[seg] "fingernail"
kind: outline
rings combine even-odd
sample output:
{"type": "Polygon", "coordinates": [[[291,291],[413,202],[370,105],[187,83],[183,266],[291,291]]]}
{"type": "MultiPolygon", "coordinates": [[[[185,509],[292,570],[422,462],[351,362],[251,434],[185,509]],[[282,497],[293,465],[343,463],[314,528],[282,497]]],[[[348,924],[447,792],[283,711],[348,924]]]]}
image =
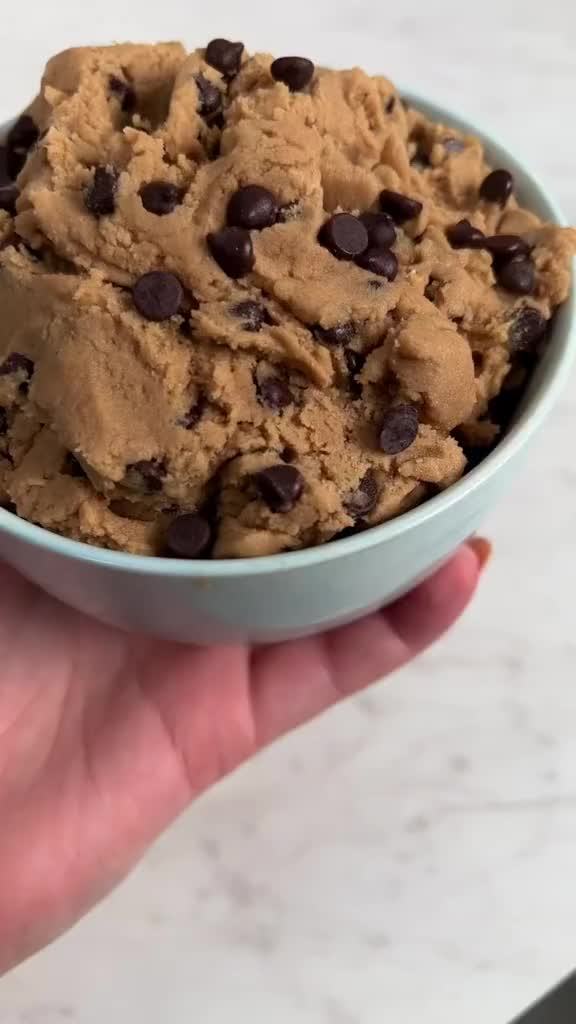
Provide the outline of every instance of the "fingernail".
{"type": "Polygon", "coordinates": [[[468,545],[474,552],[478,560],[480,570],[482,571],[486,566],[492,555],[493,548],[491,542],[484,537],[474,536],[468,540],[468,545]]]}

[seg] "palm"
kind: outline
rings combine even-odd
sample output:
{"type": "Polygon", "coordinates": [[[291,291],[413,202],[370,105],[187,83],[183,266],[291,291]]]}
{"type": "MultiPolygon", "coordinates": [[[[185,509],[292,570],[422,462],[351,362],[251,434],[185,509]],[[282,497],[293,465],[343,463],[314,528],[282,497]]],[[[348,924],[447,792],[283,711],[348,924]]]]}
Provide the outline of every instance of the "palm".
{"type": "Polygon", "coordinates": [[[466,548],[432,580],[388,611],[320,638],[299,641],[254,652],[244,648],[190,648],[122,634],[69,611],[0,565],[0,915],[0,973],[65,929],[101,897],[128,871],[156,835],[199,793],[263,745],[336,701],[397,667],[441,633],[459,614],[473,591],[478,572],[478,559],[466,548]]]}

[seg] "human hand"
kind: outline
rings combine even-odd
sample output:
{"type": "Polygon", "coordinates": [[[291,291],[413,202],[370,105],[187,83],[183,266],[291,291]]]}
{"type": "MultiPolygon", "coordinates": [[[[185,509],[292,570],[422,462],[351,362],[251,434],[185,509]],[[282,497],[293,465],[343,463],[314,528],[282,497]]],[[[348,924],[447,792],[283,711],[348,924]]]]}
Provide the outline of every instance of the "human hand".
{"type": "Polygon", "coordinates": [[[85,618],[43,594],[6,567],[0,565],[0,974],[48,943],[72,925],[123,878],[158,834],[200,793],[271,741],[409,661],[454,623],[470,599],[489,550],[486,542],[474,539],[429,580],[387,610],[324,635],[253,650],[242,647],[188,647],[125,634],[85,618]]]}

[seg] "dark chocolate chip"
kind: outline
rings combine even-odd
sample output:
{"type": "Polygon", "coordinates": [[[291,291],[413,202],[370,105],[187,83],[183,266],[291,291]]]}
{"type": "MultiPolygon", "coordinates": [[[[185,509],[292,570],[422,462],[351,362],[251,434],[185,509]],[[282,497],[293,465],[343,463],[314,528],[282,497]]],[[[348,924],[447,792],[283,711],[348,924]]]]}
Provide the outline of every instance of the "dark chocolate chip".
{"type": "Polygon", "coordinates": [[[298,469],[291,465],[279,464],[263,470],[253,475],[252,480],[259,495],[273,512],[288,512],[295,505],[302,495],[304,487],[304,478],[298,469]]]}
{"type": "Polygon", "coordinates": [[[28,381],[32,377],[34,370],[34,364],[32,360],[26,356],[20,353],[15,352],[10,354],[0,366],[0,376],[8,375],[19,372],[24,373],[28,381]]]}
{"type": "Polygon", "coordinates": [[[467,145],[460,139],[453,137],[447,137],[442,140],[445,151],[450,154],[457,154],[463,152],[467,145]]]}
{"type": "Polygon", "coordinates": [[[360,219],[366,228],[368,232],[369,243],[370,247],[385,248],[389,248],[395,243],[397,236],[394,220],[388,214],[372,212],[367,212],[360,215],[360,219]]]}
{"type": "Polygon", "coordinates": [[[294,397],[286,381],[281,376],[269,376],[258,382],[257,386],[258,394],[260,401],[274,411],[278,412],[294,402],[294,397]]]}
{"type": "Polygon", "coordinates": [[[184,298],[184,291],[178,278],[173,273],[162,271],[153,271],[144,275],[137,280],[132,289],[133,301],[139,313],[148,320],[159,322],[168,319],[179,312],[184,298]]]}
{"type": "Polygon", "coordinates": [[[315,69],[313,62],[306,58],[298,57],[282,57],[275,60],[272,64],[270,69],[272,77],[278,82],[282,82],[287,85],[290,91],[295,92],[304,90],[309,84],[313,77],[315,69]]]}
{"type": "Polygon", "coordinates": [[[196,559],[204,557],[209,551],[212,541],[212,532],[210,524],[204,517],[194,513],[190,513],[179,516],[169,525],[166,535],[166,542],[167,552],[170,556],[183,559],[196,559]]]}
{"type": "Polygon", "coordinates": [[[508,345],[510,352],[516,353],[533,351],[546,334],[549,323],[537,309],[527,306],[519,310],[509,329],[508,336],[508,345]]]}
{"type": "Polygon", "coordinates": [[[278,208],[277,217],[277,223],[286,223],[293,220],[298,209],[299,205],[298,201],[294,200],[283,205],[278,208]]]}
{"type": "Polygon", "coordinates": [[[357,490],[351,493],[343,502],[344,506],[349,513],[356,518],[359,518],[367,515],[373,510],[377,503],[379,495],[379,490],[376,478],[372,470],[368,470],[358,486],[357,490]]]}
{"type": "Polygon", "coordinates": [[[99,166],[95,168],[92,184],[84,191],[84,202],[87,209],[96,217],[114,214],[116,203],[116,197],[119,175],[115,168],[108,166],[99,166]]]}
{"type": "Polygon", "coordinates": [[[252,333],[256,333],[260,331],[264,325],[272,326],[276,323],[264,306],[252,300],[245,300],[231,307],[231,311],[234,316],[242,321],[242,330],[252,333]]]}
{"type": "Polygon", "coordinates": [[[423,171],[427,169],[431,166],[429,157],[423,150],[419,150],[410,161],[410,164],[413,169],[417,171],[423,171]]]}
{"type": "Polygon", "coordinates": [[[394,111],[396,104],[396,96],[392,95],[387,102],[385,108],[386,113],[390,114],[394,111]]]}
{"type": "Polygon", "coordinates": [[[220,231],[207,235],[207,244],[214,259],[220,267],[230,278],[237,279],[243,277],[253,269],[254,263],[254,253],[249,231],[238,227],[226,227],[220,231]]]}
{"type": "Polygon", "coordinates": [[[335,324],[333,327],[325,328],[318,324],[311,327],[315,339],[323,344],[330,346],[335,346],[348,344],[356,337],[357,329],[356,324],[351,321],[335,324]]]}
{"type": "Polygon", "coordinates": [[[6,435],[8,428],[8,421],[7,412],[4,407],[0,406],[0,436],[6,435]]]}
{"type": "Polygon", "coordinates": [[[146,210],[151,213],[160,216],[170,214],[182,201],[184,194],[184,190],[178,186],[169,182],[156,180],[143,185],[139,192],[140,197],[143,205],[146,210]]]}
{"type": "Polygon", "coordinates": [[[86,474],[82,466],[75,456],[70,452],[68,452],[64,459],[61,472],[65,475],[75,478],[86,478],[86,474]]]}
{"type": "Polygon", "coordinates": [[[250,184],[238,189],[230,198],[227,209],[227,223],[231,226],[248,229],[261,229],[271,226],[276,223],[278,208],[278,203],[274,195],[267,189],[258,185],[250,184]]]}
{"type": "Polygon", "coordinates": [[[363,269],[392,281],[396,278],[398,271],[398,262],[396,256],[390,249],[371,247],[362,254],[356,259],[356,264],[363,269]]]}
{"type": "Polygon", "coordinates": [[[37,143],[39,132],[37,127],[30,115],[22,115],[9,131],[6,142],[6,168],[9,178],[16,179],[25,164],[29,151],[37,143]]]}
{"type": "Polygon", "coordinates": [[[149,460],[142,460],[130,465],[127,467],[125,476],[122,482],[125,487],[131,490],[142,491],[149,493],[155,493],[162,490],[162,486],[166,471],[164,462],[158,459],[153,459],[149,460]]]}
{"type": "Polygon", "coordinates": [[[402,224],[408,220],[416,218],[422,210],[423,204],[419,201],[391,190],[385,189],[380,194],[379,201],[382,212],[389,214],[397,224],[402,224]]]}
{"type": "Polygon", "coordinates": [[[134,88],[128,83],[117,76],[112,75],[109,79],[109,86],[112,93],[116,96],[120,103],[123,112],[130,113],[134,111],[136,106],[136,94],[134,88]]]}
{"type": "Polygon", "coordinates": [[[362,383],[355,378],[361,371],[367,358],[362,354],[351,348],[344,348],[344,356],[347,370],[350,376],[349,384],[350,392],[356,397],[362,396],[362,383]]]}
{"type": "Polygon", "coordinates": [[[402,404],[392,407],[384,414],[380,435],[380,446],[386,454],[395,455],[410,447],[417,437],[419,424],[418,413],[414,406],[407,404],[402,404]]]}
{"type": "Polygon", "coordinates": [[[38,139],[39,131],[35,123],[30,115],[25,114],[20,116],[8,133],[7,140],[7,145],[8,149],[24,149],[28,151],[34,146],[38,139]]]}
{"type": "Polygon", "coordinates": [[[363,532],[368,528],[368,524],[363,519],[358,519],[354,524],[345,528],[336,534],[331,539],[331,541],[343,540],[359,534],[363,532]]]}
{"type": "Polygon", "coordinates": [[[11,182],[4,182],[0,180],[0,209],[12,215],[16,214],[16,204],[19,194],[19,190],[15,183],[11,182]]]}
{"type": "Polygon", "coordinates": [[[298,455],[297,449],[290,445],[284,447],[281,453],[281,458],[287,463],[292,463],[297,459],[298,455]]]}
{"type": "Polygon", "coordinates": [[[199,423],[207,404],[206,399],[201,395],[194,404],[190,408],[186,414],[178,421],[178,425],[188,430],[193,429],[199,423]]]}
{"type": "Polygon", "coordinates": [[[520,255],[514,257],[500,266],[495,266],[495,274],[498,284],[503,288],[515,294],[529,294],[533,292],[536,280],[534,263],[527,256],[520,255]]]}
{"type": "Polygon", "coordinates": [[[340,213],[331,217],[323,226],[319,234],[319,242],[339,259],[353,260],[368,248],[368,231],[360,219],[350,214],[340,213]]]}
{"type": "Polygon", "coordinates": [[[484,243],[485,237],[483,232],[479,229],[475,227],[466,219],[462,219],[456,223],[446,228],[446,236],[450,244],[454,248],[482,248],[484,243]]]}
{"type": "Polygon", "coordinates": [[[203,75],[199,74],[195,79],[198,90],[199,98],[199,113],[209,124],[213,124],[213,120],[222,110],[222,94],[219,88],[207,79],[203,75]]]}
{"type": "Polygon", "coordinates": [[[498,169],[491,172],[483,181],[479,190],[479,194],[482,199],[504,206],[512,193],[514,186],[514,180],[512,175],[509,171],[502,169],[498,169]]]}
{"type": "Polygon", "coordinates": [[[527,257],[530,253],[530,247],[520,236],[504,234],[486,237],[483,243],[483,247],[487,250],[498,260],[502,259],[507,260],[515,256],[520,256],[527,257]]]}
{"type": "Polygon", "coordinates": [[[244,44],[240,42],[232,42],[222,38],[215,38],[208,45],[205,52],[205,59],[208,64],[216,69],[226,78],[232,78],[237,74],[240,68],[242,56],[244,49],[244,44]]]}

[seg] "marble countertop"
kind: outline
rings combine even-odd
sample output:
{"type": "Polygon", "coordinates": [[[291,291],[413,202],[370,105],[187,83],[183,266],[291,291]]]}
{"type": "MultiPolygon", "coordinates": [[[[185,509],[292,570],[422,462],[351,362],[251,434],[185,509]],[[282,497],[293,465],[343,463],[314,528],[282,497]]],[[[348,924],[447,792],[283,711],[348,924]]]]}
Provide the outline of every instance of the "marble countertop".
{"type": "MultiPolygon", "coordinates": [[[[504,1024],[572,967],[576,959],[576,886],[573,881],[576,840],[576,615],[569,583],[576,561],[575,517],[576,471],[572,444],[576,428],[576,387],[573,380],[509,496],[486,523],[496,554],[475,604],[459,627],[421,662],[275,747],[202,799],[155,847],[132,878],[110,900],[60,942],[1,981],[0,1024],[118,1024],[129,1019],[140,1024],[243,1021],[282,1024],[419,1024],[504,1024]]],[[[386,5],[376,0],[292,1],[283,7],[221,0],[212,13],[188,2],[164,0],[161,5],[103,0],[89,8],[69,0],[12,8],[1,35],[0,120],[7,118],[32,92],[44,59],[54,50],[77,42],[183,37],[192,45],[219,33],[279,52],[300,52],[334,64],[360,63],[440,102],[453,103],[507,141],[549,184],[576,223],[574,100],[576,81],[576,12],[559,0],[527,5],[525,0],[487,0],[467,8],[455,0],[386,5]]]]}

